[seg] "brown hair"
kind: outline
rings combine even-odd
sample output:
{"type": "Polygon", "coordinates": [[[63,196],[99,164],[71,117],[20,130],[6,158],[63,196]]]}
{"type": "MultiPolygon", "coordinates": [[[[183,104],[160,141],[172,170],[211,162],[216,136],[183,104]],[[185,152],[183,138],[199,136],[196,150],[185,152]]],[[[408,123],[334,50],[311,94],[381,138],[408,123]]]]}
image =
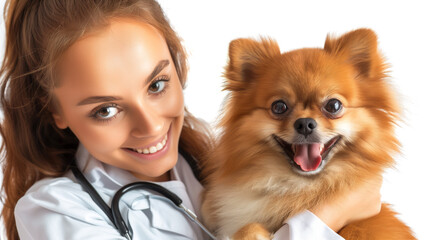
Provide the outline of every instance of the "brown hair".
{"type": "MultiPolygon", "coordinates": [[[[14,218],[14,209],[17,202],[35,182],[45,177],[59,177],[67,171],[78,144],[78,140],[70,130],[60,130],[55,126],[52,116],[53,99],[52,90],[55,84],[55,65],[65,50],[87,33],[108,24],[109,19],[117,17],[130,17],[146,22],[159,30],[166,40],[181,83],[185,86],[187,71],[186,55],[179,38],[169,24],[159,4],[153,0],[69,0],[65,1],[49,0],[38,1],[28,0],[8,0],[4,11],[6,27],[6,50],[3,64],[0,70],[1,84],[0,100],[4,113],[4,119],[0,127],[0,132],[3,138],[2,148],[4,181],[2,188],[5,194],[2,214],[6,227],[6,232],[9,240],[19,239],[14,218]]],[[[185,110],[185,118],[179,146],[198,159],[210,147],[209,132],[205,126],[185,110]]]]}

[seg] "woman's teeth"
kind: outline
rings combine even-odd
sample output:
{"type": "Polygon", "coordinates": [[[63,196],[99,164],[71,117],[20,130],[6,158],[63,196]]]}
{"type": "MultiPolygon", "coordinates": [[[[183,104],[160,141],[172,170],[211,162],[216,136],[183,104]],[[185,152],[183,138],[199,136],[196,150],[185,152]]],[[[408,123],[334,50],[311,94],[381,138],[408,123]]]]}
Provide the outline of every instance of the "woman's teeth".
{"type": "Polygon", "coordinates": [[[167,138],[167,134],[162,141],[158,143],[154,146],[152,146],[148,148],[136,149],[132,149],[132,150],[141,154],[152,154],[157,152],[164,148],[165,144],[166,146],[167,138]]]}

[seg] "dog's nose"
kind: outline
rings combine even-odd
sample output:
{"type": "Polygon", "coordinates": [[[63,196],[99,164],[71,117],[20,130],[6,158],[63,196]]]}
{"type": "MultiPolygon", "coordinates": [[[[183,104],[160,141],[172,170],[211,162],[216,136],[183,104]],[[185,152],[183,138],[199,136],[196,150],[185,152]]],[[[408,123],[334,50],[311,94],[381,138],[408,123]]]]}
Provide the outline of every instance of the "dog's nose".
{"type": "Polygon", "coordinates": [[[306,137],[310,134],[311,134],[313,130],[317,127],[317,123],[314,119],[310,118],[301,118],[295,121],[297,122],[294,123],[294,127],[298,133],[302,134],[306,137]]]}

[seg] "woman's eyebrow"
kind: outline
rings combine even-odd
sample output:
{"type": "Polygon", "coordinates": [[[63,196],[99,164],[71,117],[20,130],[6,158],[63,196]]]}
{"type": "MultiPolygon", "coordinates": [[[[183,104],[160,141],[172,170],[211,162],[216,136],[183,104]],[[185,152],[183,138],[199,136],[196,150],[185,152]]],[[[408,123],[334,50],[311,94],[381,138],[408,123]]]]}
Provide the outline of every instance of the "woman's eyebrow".
{"type": "Polygon", "coordinates": [[[145,86],[157,75],[167,66],[170,64],[169,60],[162,60],[158,62],[158,63],[152,72],[147,78],[145,82],[145,86]]]}
{"type": "Polygon", "coordinates": [[[86,98],[78,103],[77,106],[85,105],[90,104],[102,102],[108,102],[122,100],[122,98],[121,97],[109,96],[94,96],[86,98]]]}
{"type": "MultiPolygon", "coordinates": [[[[85,99],[81,101],[76,105],[78,106],[96,103],[102,102],[106,102],[122,100],[122,98],[121,97],[109,96],[93,96],[91,97],[85,98],[85,99]]],[[[169,60],[160,60],[151,73],[147,78],[145,82],[145,86],[146,85],[167,66],[170,64],[169,60]]]]}

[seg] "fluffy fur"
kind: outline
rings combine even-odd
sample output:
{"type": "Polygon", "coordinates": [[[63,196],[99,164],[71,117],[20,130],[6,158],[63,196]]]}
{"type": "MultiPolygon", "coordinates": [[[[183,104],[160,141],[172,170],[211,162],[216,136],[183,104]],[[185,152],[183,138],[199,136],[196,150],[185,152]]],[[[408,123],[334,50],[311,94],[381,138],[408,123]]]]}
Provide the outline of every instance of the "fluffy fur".
{"type": "MultiPolygon", "coordinates": [[[[368,178],[381,175],[385,169],[394,165],[393,155],[398,152],[399,144],[394,135],[394,128],[400,111],[393,92],[387,80],[386,65],[378,50],[376,33],[368,29],[358,29],[336,38],[328,36],[323,49],[309,48],[281,53],[276,42],[269,39],[254,40],[250,39],[238,39],[230,42],[229,59],[225,74],[225,89],[230,91],[220,124],[222,130],[216,149],[210,153],[203,171],[207,177],[203,206],[204,221],[220,236],[231,236],[240,229],[234,239],[259,239],[255,235],[264,234],[259,225],[247,225],[253,223],[259,223],[271,233],[276,231],[287,218],[355,188],[368,178]],[[298,147],[307,144],[309,159],[301,161],[293,155],[295,151],[307,151],[298,147]],[[314,143],[326,145],[321,154],[323,160],[319,164],[311,151],[316,151],[314,143]],[[302,130],[297,123],[303,121],[309,132],[302,130]],[[307,123],[310,118],[313,124],[307,123]]],[[[347,239],[415,239],[407,226],[398,220],[387,205],[383,205],[381,213],[375,217],[347,226],[339,233],[347,239]]]]}

